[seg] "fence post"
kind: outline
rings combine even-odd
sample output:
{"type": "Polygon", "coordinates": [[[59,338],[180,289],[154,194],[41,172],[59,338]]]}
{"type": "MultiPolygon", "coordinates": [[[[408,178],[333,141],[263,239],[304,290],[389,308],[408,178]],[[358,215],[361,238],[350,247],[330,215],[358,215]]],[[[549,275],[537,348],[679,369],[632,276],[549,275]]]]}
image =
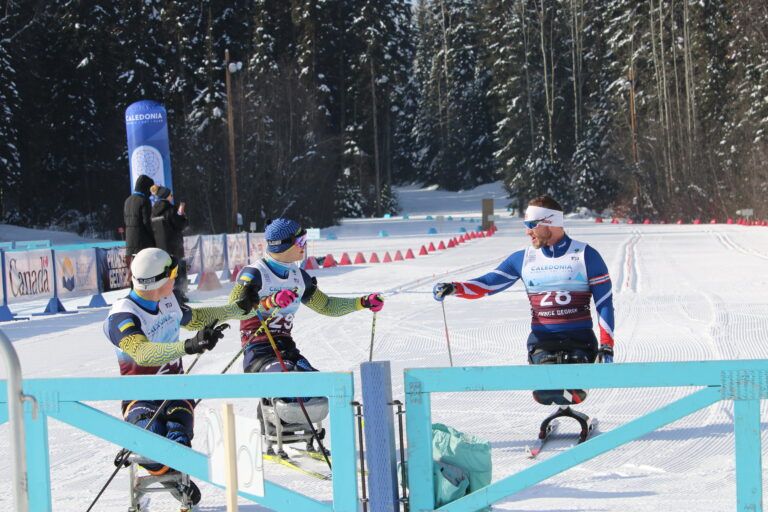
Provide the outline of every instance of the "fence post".
{"type": "Polygon", "coordinates": [[[28,487],[34,491],[30,493],[30,510],[37,512],[52,511],[50,471],[47,416],[38,406],[37,402],[25,402],[24,420],[26,429],[26,452],[28,467],[28,487]]]}
{"type": "Polygon", "coordinates": [[[761,449],[760,399],[741,399],[737,397],[734,401],[734,418],[736,469],[737,507],[738,512],[759,512],[763,510],[762,503],[762,472],[761,449]]]}
{"type": "Polygon", "coordinates": [[[332,469],[333,510],[340,512],[358,512],[358,492],[355,451],[355,423],[352,402],[354,398],[353,378],[351,374],[344,377],[346,381],[335,388],[336,397],[329,397],[330,407],[329,415],[330,429],[333,433],[333,445],[334,453],[332,469]]]}
{"type": "Polygon", "coordinates": [[[104,289],[102,277],[99,265],[99,249],[95,246],[93,249],[95,258],[94,262],[96,270],[97,290],[96,294],[92,295],[88,305],[86,306],[79,306],[79,309],[110,307],[103,296],[104,289]]]}
{"type": "Polygon", "coordinates": [[[0,322],[9,321],[14,320],[14,314],[10,310],[8,306],[8,294],[5,269],[5,251],[0,250],[0,271],[2,271],[2,276],[0,277],[3,291],[3,301],[0,307],[0,322]]]}
{"type": "Polygon", "coordinates": [[[231,272],[229,266],[228,236],[225,232],[222,236],[223,248],[223,259],[224,263],[221,278],[221,280],[227,280],[231,278],[231,272]]]}
{"type": "Polygon", "coordinates": [[[63,313],[69,313],[62,304],[58,296],[58,290],[59,284],[57,279],[55,250],[51,249],[50,253],[51,255],[51,266],[53,293],[53,297],[49,301],[46,307],[42,313],[37,313],[34,315],[39,315],[63,313]]]}
{"type": "Polygon", "coordinates": [[[376,362],[365,362],[361,364],[361,377],[365,432],[365,452],[368,470],[368,479],[370,507],[371,512],[390,512],[399,511],[396,445],[392,406],[392,393],[390,361],[378,361],[376,362]]]}
{"type": "Polygon", "coordinates": [[[8,416],[11,432],[11,461],[13,489],[12,489],[16,510],[20,512],[28,512],[29,508],[27,478],[26,455],[24,449],[25,438],[24,433],[24,421],[22,409],[22,402],[23,398],[21,369],[18,356],[10,341],[4,333],[0,330],[0,352],[6,360],[7,382],[8,416]]]}
{"type": "Polygon", "coordinates": [[[424,512],[434,510],[435,506],[432,449],[431,400],[430,393],[422,391],[422,382],[406,373],[405,378],[406,406],[406,428],[408,444],[407,448],[409,496],[409,503],[411,512],[424,512]]]}

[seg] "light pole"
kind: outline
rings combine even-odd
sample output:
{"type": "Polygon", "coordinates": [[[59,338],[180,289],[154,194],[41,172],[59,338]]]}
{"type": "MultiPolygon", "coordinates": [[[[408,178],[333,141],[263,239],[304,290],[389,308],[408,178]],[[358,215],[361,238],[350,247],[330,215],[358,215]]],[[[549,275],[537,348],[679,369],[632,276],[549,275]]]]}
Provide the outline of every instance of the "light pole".
{"type": "Polygon", "coordinates": [[[237,178],[235,154],[235,142],[232,100],[231,83],[231,75],[242,68],[242,62],[229,62],[229,50],[225,49],[225,56],[226,85],[227,97],[227,113],[229,165],[230,171],[232,208],[230,222],[231,220],[231,231],[236,233],[237,227],[238,204],[237,185],[237,178]]]}

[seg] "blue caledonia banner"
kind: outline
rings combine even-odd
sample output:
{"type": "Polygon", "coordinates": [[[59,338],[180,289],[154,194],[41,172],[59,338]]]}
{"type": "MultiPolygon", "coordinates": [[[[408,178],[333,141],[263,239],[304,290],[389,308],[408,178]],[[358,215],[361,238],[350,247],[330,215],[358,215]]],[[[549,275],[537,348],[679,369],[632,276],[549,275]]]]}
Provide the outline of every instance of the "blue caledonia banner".
{"type": "Polygon", "coordinates": [[[125,119],[128,147],[128,156],[130,168],[130,184],[132,193],[136,181],[140,175],[144,174],[153,179],[155,183],[173,189],[166,109],[160,103],[149,100],[143,100],[132,104],[125,110],[125,119]]]}

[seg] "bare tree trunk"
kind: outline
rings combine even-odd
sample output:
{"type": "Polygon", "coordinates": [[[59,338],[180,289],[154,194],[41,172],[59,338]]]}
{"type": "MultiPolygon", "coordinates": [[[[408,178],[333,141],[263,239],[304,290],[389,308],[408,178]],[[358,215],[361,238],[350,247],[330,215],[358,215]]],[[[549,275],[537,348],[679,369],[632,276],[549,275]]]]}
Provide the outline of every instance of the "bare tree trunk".
{"type": "Polygon", "coordinates": [[[534,120],[531,96],[531,87],[529,63],[529,47],[528,30],[526,23],[525,0],[522,0],[517,3],[520,5],[520,16],[522,27],[524,50],[524,54],[525,62],[524,66],[526,86],[526,97],[529,122],[529,130],[531,142],[531,149],[535,148],[535,139],[534,120]]]}
{"type": "MultiPolygon", "coordinates": [[[[550,162],[554,162],[553,121],[553,116],[554,110],[553,106],[554,100],[554,78],[548,70],[548,62],[544,32],[545,14],[544,0],[540,0],[540,10],[538,11],[540,26],[540,40],[544,77],[545,101],[548,120],[549,152],[550,162]],[[552,81],[552,89],[550,92],[550,78],[552,81]]],[[[550,59],[553,57],[550,52],[550,59]]],[[[551,39],[549,43],[553,45],[551,39]]]]}
{"type": "Polygon", "coordinates": [[[683,119],[680,96],[680,85],[677,61],[677,43],[678,39],[676,27],[675,6],[674,0],[670,0],[670,6],[671,46],[674,80],[675,108],[676,125],[674,130],[671,130],[671,136],[674,136],[675,145],[673,155],[680,164],[683,179],[688,178],[689,161],[685,158],[686,154],[682,145],[682,139],[681,132],[683,128],[683,119]]]}
{"type": "Polygon", "coordinates": [[[686,107],[688,126],[688,149],[689,161],[693,166],[693,153],[697,138],[696,115],[695,84],[694,72],[690,44],[688,1],[683,0],[683,44],[685,72],[686,100],[686,107]]]}
{"type": "Polygon", "coordinates": [[[675,174],[672,159],[672,144],[670,134],[671,131],[670,106],[666,73],[666,61],[664,43],[664,23],[663,0],[659,0],[659,40],[660,46],[662,87],[664,111],[664,131],[666,147],[667,169],[670,192],[674,192],[675,174]]]}
{"type": "Polygon", "coordinates": [[[582,122],[581,107],[581,100],[582,58],[582,52],[583,4],[583,0],[570,0],[571,18],[571,34],[572,42],[571,46],[573,91],[574,101],[574,144],[578,145],[580,138],[580,131],[582,122]]]}
{"type": "Polygon", "coordinates": [[[634,56],[634,38],[633,36],[630,51],[630,61],[628,77],[630,87],[629,94],[630,127],[631,131],[631,140],[632,156],[634,165],[637,166],[639,162],[638,148],[637,139],[638,141],[637,130],[637,121],[635,97],[635,81],[634,56]]]}
{"type": "Polygon", "coordinates": [[[440,0],[441,14],[442,41],[443,53],[443,65],[444,71],[446,96],[447,100],[445,105],[446,117],[446,142],[450,136],[451,131],[450,128],[451,121],[450,114],[450,99],[448,96],[448,92],[450,84],[450,78],[448,61],[447,28],[446,24],[447,24],[445,8],[445,0],[440,0]]]}
{"type": "Polygon", "coordinates": [[[381,217],[381,177],[379,153],[378,115],[376,94],[375,73],[375,69],[373,61],[373,56],[369,54],[370,72],[370,80],[372,107],[373,130],[374,152],[375,181],[376,201],[376,215],[381,217]]]}

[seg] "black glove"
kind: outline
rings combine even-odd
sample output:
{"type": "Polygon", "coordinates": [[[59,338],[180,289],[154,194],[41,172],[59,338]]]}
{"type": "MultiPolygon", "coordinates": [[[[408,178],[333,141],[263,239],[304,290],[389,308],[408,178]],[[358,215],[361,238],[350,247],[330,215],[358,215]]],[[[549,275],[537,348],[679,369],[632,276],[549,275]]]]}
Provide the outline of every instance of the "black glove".
{"type": "Polygon", "coordinates": [[[446,296],[451,295],[455,292],[455,285],[449,282],[447,283],[437,283],[433,288],[433,296],[435,300],[442,302],[446,296]]]}
{"type": "Polygon", "coordinates": [[[227,323],[214,327],[219,320],[215,320],[194,335],[194,337],[185,340],[184,345],[184,349],[187,354],[198,354],[208,350],[212,350],[218,342],[224,336],[223,331],[230,326],[227,323]]]}
{"type": "Polygon", "coordinates": [[[605,344],[601,344],[598,353],[599,360],[604,363],[613,363],[613,356],[614,354],[612,346],[605,344]]]}

